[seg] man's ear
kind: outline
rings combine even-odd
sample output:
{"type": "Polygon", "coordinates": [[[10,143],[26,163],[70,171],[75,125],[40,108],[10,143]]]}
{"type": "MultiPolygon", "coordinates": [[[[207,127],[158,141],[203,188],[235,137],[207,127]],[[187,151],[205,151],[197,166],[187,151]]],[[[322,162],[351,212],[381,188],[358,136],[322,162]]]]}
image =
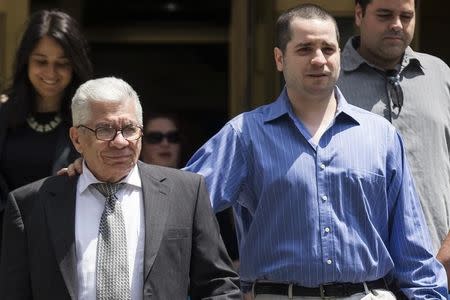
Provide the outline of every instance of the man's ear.
{"type": "Polygon", "coordinates": [[[277,68],[278,71],[282,72],[283,70],[284,61],[283,60],[283,53],[281,49],[277,47],[275,47],[274,50],[274,57],[277,68]]]}
{"type": "Polygon", "coordinates": [[[364,16],[363,8],[362,8],[360,4],[356,4],[355,9],[355,24],[359,27],[360,27],[362,20],[362,19],[364,16]]]}
{"type": "Polygon", "coordinates": [[[69,130],[69,132],[70,138],[76,150],[81,154],[83,154],[83,148],[81,143],[80,142],[80,136],[78,131],[79,129],[75,127],[71,127],[69,130]]]}

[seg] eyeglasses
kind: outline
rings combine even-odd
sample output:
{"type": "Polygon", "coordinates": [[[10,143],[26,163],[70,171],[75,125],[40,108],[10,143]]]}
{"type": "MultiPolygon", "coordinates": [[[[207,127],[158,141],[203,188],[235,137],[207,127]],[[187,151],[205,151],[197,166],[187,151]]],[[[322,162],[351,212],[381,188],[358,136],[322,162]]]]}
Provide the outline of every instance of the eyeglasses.
{"type": "Polygon", "coordinates": [[[158,144],[162,142],[165,137],[169,143],[175,144],[180,143],[181,137],[179,132],[177,131],[170,131],[166,133],[155,131],[151,131],[149,132],[144,134],[143,139],[146,143],[153,144],[158,144]]]}
{"type": "Polygon", "coordinates": [[[143,131],[141,127],[136,125],[128,125],[122,128],[118,129],[108,126],[102,126],[95,128],[97,129],[92,129],[88,127],[80,124],[77,128],[81,127],[89,130],[93,132],[98,140],[106,141],[110,141],[114,140],[119,132],[120,132],[125,139],[129,141],[133,141],[138,139],[143,136],[143,131]]]}
{"type": "Polygon", "coordinates": [[[400,114],[401,109],[403,105],[404,99],[404,97],[402,89],[400,85],[400,77],[399,73],[395,70],[388,70],[387,72],[386,70],[387,86],[387,92],[389,99],[390,103],[393,103],[393,107],[398,109],[398,114],[400,114]]]}

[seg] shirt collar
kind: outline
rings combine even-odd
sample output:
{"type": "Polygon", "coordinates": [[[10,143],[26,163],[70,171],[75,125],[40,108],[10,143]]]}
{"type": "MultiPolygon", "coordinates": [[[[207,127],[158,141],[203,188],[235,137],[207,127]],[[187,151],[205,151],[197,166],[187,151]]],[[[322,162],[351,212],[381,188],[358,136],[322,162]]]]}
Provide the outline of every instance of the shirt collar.
{"type": "Polygon", "coordinates": [[[356,111],[354,106],[348,103],[344,96],[338,87],[336,85],[335,91],[335,95],[337,102],[336,120],[342,119],[346,119],[359,125],[361,123],[360,114],[356,111]]]}
{"type": "Polygon", "coordinates": [[[409,65],[412,65],[417,67],[422,70],[423,68],[423,64],[421,64],[419,57],[418,57],[412,49],[412,48],[408,46],[405,50],[405,53],[402,62],[402,69],[409,65]]]}
{"type": "MultiPolygon", "coordinates": [[[[352,36],[347,42],[344,48],[342,55],[342,70],[350,72],[355,70],[361,66],[362,64],[366,64],[374,68],[379,69],[379,68],[371,64],[364,59],[357,51],[360,41],[360,36],[352,36]]],[[[403,57],[401,68],[402,69],[409,65],[419,67],[417,68],[422,68],[422,66],[419,59],[411,47],[408,46],[405,50],[405,53],[403,57]]]]}
{"type": "MultiPolygon", "coordinates": [[[[83,163],[83,172],[80,176],[78,182],[78,189],[82,194],[91,184],[96,183],[101,183],[93,174],[89,169],[86,164],[84,160],[83,163]]],[[[136,164],[127,176],[120,181],[127,184],[138,188],[142,188],[142,184],[139,173],[138,169],[137,164],[136,164]]]]}
{"type": "Polygon", "coordinates": [[[278,97],[275,102],[268,106],[268,110],[264,117],[264,122],[269,122],[278,118],[286,114],[294,113],[292,111],[292,110],[287,93],[287,90],[285,86],[282,91],[278,97]]]}
{"type": "MultiPolygon", "coordinates": [[[[270,122],[283,116],[288,115],[292,119],[296,118],[294,113],[292,109],[292,106],[288,97],[286,87],[284,87],[281,93],[274,103],[270,105],[268,110],[264,117],[264,123],[270,122]]],[[[337,102],[336,120],[340,115],[345,115],[349,117],[355,122],[359,124],[360,123],[359,116],[354,110],[352,105],[349,104],[337,86],[336,86],[334,90],[335,95],[337,102]]]]}

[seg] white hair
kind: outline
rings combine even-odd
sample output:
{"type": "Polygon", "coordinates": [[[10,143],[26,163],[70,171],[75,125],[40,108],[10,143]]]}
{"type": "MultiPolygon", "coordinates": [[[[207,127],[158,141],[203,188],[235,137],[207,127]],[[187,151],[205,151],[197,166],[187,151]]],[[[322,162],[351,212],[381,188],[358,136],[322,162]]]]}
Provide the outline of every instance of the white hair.
{"type": "Polygon", "coordinates": [[[91,112],[90,103],[94,101],[106,103],[111,102],[134,101],[136,114],[136,120],[138,121],[138,125],[143,125],[143,120],[142,107],[137,94],[134,90],[128,83],[121,79],[113,77],[105,77],[90,80],[85,82],[77,89],[72,101],[71,108],[72,112],[73,126],[83,125],[88,123],[90,121],[90,114],[91,112]]]}

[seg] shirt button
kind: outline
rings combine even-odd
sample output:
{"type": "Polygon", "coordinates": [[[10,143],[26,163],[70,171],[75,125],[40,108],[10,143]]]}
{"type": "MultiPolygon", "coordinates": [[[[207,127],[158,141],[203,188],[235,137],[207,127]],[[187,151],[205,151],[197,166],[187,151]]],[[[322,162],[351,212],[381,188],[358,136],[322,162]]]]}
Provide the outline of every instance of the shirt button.
{"type": "Polygon", "coordinates": [[[327,233],[329,233],[331,231],[329,227],[327,227],[323,230],[327,233]]]}
{"type": "Polygon", "coordinates": [[[329,259],[325,262],[329,265],[333,264],[332,263],[332,260],[330,259],[329,259]]]}
{"type": "Polygon", "coordinates": [[[329,198],[325,195],[322,195],[321,199],[324,201],[327,201],[328,199],[329,198]]]}
{"type": "Polygon", "coordinates": [[[320,169],[324,170],[326,166],[324,166],[326,165],[322,163],[321,165],[320,163],[320,169]]]}

